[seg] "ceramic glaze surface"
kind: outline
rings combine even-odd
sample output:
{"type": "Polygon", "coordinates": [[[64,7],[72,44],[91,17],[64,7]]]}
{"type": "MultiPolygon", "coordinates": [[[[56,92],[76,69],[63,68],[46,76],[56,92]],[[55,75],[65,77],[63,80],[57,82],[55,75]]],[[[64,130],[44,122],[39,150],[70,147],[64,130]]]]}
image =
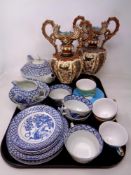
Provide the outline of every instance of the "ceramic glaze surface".
{"type": "MultiPolygon", "coordinates": [[[[88,99],[93,103],[97,100],[101,98],[104,98],[105,96],[103,92],[103,91],[98,88],[96,88],[96,91],[95,96],[91,97],[84,97],[88,99]]],[[[83,96],[79,90],[80,89],[75,88],[73,92],[73,95],[78,96],[83,96]]]]}
{"type": "Polygon", "coordinates": [[[70,96],[66,96],[64,99],[64,103],[65,107],[69,109],[73,112],[75,112],[79,114],[80,112],[80,114],[85,113],[87,114],[92,108],[92,104],[89,100],[82,97],[72,95],[70,96]]]}
{"type": "Polygon", "coordinates": [[[117,111],[117,103],[112,100],[113,99],[106,98],[102,98],[100,99],[95,102],[94,101],[93,108],[93,113],[99,118],[103,119],[107,120],[105,119],[110,119],[114,117],[116,115],[117,111]]]}
{"type": "Polygon", "coordinates": [[[112,146],[118,147],[122,146],[126,144],[128,140],[128,134],[126,130],[123,126],[118,123],[110,121],[106,121],[108,122],[105,122],[100,125],[99,132],[101,135],[104,141],[108,144],[112,146]]]}
{"type": "Polygon", "coordinates": [[[103,141],[100,135],[97,130],[88,125],[76,125],[71,128],[70,128],[68,133],[66,136],[65,140],[65,144],[66,148],[73,158],[75,160],[78,162],[82,163],[86,163],[92,160],[96,157],[102,152],[103,146],[103,141]]]}
{"type": "Polygon", "coordinates": [[[96,84],[93,80],[87,79],[81,79],[76,82],[76,87],[81,90],[85,91],[92,90],[96,88],[96,84]]]}
{"type": "MultiPolygon", "coordinates": [[[[6,139],[8,150],[12,156],[13,157],[18,161],[26,164],[32,165],[39,164],[47,162],[51,160],[58,155],[61,151],[64,144],[64,138],[68,131],[68,123],[66,119],[62,117],[63,129],[61,133],[62,133],[60,137],[61,137],[61,140],[60,138],[55,146],[50,149],[45,152],[41,152],[39,153],[38,151],[36,155],[30,155],[26,154],[26,151],[23,153],[16,149],[13,143],[12,144],[11,136],[10,138],[8,134],[7,136],[6,139]]],[[[9,134],[11,133],[7,133],[9,134]]]]}
{"type": "Polygon", "coordinates": [[[36,114],[32,114],[28,116],[19,124],[18,131],[20,138],[29,143],[39,143],[44,141],[50,137],[53,133],[55,128],[55,122],[53,118],[46,113],[38,113],[36,114]]]}
{"type": "Polygon", "coordinates": [[[35,105],[37,106],[30,107],[22,111],[15,116],[12,121],[9,127],[8,132],[9,136],[14,144],[18,147],[22,149],[36,151],[34,150],[39,150],[44,147],[46,147],[52,143],[58,137],[61,132],[63,128],[62,120],[60,114],[53,108],[49,106],[45,105],[35,105]],[[21,132],[22,131],[24,130],[24,131],[21,136],[20,132],[18,132],[18,128],[22,128],[21,132]],[[24,134],[27,134],[25,138],[25,136],[23,137],[24,134]],[[28,122],[31,122],[29,126],[28,123],[28,122]],[[31,138],[30,140],[29,142],[29,138],[31,138]],[[42,128],[45,127],[46,125],[46,128],[42,128]],[[34,121],[31,120],[33,119],[34,121]],[[27,127],[22,127],[25,126],[27,127]],[[37,139],[34,138],[36,137],[37,139]],[[21,138],[22,136],[22,140],[21,138]],[[23,139],[24,137],[24,141],[23,139]]]}
{"type": "Polygon", "coordinates": [[[64,99],[64,97],[71,94],[72,93],[72,89],[68,86],[63,84],[57,84],[50,87],[50,92],[49,97],[55,100],[60,100],[64,99]]]}

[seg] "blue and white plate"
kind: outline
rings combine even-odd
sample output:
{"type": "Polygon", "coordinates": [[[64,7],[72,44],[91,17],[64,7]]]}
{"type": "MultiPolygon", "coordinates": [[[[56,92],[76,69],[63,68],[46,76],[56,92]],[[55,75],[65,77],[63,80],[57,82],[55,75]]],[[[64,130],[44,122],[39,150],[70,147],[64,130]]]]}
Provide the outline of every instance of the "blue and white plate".
{"type": "Polygon", "coordinates": [[[31,151],[39,150],[45,147],[46,147],[55,141],[56,139],[60,134],[63,129],[63,125],[61,117],[58,111],[51,107],[46,105],[39,105],[31,107],[30,107],[22,111],[15,116],[11,122],[7,133],[7,138],[9,133],[12,143],[18,147],[25,150],[33,150],[31,151]]]}
{"type": "Polygon", "coordinates": [[[68,123],[66,119],[62,117],[63,124],[64,128],[63,133],[61,136],[61,138],[55,146],[48,151],[44,153],[42,153],[35,155],[29,155],[22,153],[19,152],[10,141],[10,138],[8,137],[6,138],[7,146],[9,152],[12,156],[13,157],[18,161],[26,164],[30,164],[32,165],[44,163],[51,160],[59,154],[64,144],[64,138],[68,131],[68,123]]]}
{"type": "MultiPolygon", "coordinates": [[[[105,96],[104,92],[98,88],[96,88],[96,92],[95,96],[89,98],[89,100],[93,103],[97,100],[101,98],[104,98],[105,96]]],[[[82,96],[79,90],[80,89],[75,88],[73,92],[73,95],[80,96],[82,96]]],[[[86,98],[86,97],[85,96],[85,98],[86,98]]]]}

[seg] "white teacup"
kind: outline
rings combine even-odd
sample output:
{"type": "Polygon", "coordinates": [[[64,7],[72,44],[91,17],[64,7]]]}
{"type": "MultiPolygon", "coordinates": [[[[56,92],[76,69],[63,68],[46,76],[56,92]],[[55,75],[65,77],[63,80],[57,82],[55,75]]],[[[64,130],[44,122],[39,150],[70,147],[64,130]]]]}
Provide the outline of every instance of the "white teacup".
{"type": "Polygon", "coordinates": [[[86,163],[92,160],[98,156],[102,151],[103,147],[103,141],[100,135],[95,129],[88,125],[76,125],[71,128],[70,129],[65,139],[65,146],[67,150],[74,160],[80,163],[86,163]]]}
{"type": "Polygon", "coordinates": [[[99,128],[99,132],[101,135],[106,144],[115,148],[117,152],[120,156],[124,156],[124,154],[125,154],[123,149],[122,146],[126,145],[126,144],[128,140],[128,134],[126,130],[123,126],[116,122],[111,121],[107,121],[103,123],[102,123],[99,128]]]}
{"type": "Polygon", "coordinates": [[[107,98],[103,98],[96,100],[93,104],[93,108],[92,110],[96,118],[97,119],[103,121],[111,120],[112,119],[116,116],[117,112],[117,104],[113,99],[107,98]]]}
{"type": "Polygon", "coordinates": [[[78,89],[80,94],[85,97],[91,97],[95,96],[96,90],[96,85],[95,81],[94,81],[90,79],[81,79],[76,82],[76,86],[78,89]]]}
{"type": "Polygon", "coordinates": [[[92,104],[89,100],[84,98],[85,97],[80,96],[68,95],[70,96],[66,96],[63,101],[63,105],[60,110],[62,111],[60,112],[68,118],[77,118],[81,117],[82,118],[86,116],[89,116],[87,115],[91,112],[92,108],[92,104]]]}
{"type": "Polygon", "coordinates": [[[128,140],[128,134],[125,128],[120,124],[116,122],[111,121],[107,121],[107,122],[102,123],[99,128],[99,132],[101,135],[103,139],[108,145],[116,147],[120,147],[126,144],[128,140]]]}

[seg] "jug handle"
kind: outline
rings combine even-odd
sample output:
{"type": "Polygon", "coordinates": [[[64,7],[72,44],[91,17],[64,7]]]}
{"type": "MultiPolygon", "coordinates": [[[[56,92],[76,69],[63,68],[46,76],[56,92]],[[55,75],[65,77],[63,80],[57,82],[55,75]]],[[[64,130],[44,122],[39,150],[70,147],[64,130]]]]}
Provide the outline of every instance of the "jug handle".
{"type": "Polygon", "coordinates": [[[107,40],[108,40],[112,38],[117,32],[119,29],[120,25],[119,20],[115,17],[109,17],[107,21],[100,23],[103,25],[101,26],[106,25],[106,30],[104,34],[105,38],[103,41],[102,48],[104,44],[107,40]],[[108,28],[111,22],[114,22],[115,24],[114,30],[112,31],[108,28]]]}
{"type": "Polygon", "coordinates": [[[80,21],[78,26],[80,27],[80,23],[85,20],[84,16],[77,16],[73,21],[73,27],[74,29],[77,25],[78,21],[80,21]]]}
{"type": "Polygon", "coordinates": [[[56,25],[53,20],[46,20],[42,25],[42,32],[44,36],[55,48],[56,54],[58,51],[58,49],[56,44],[55,43],[56,39],[53,32],[49,35],[47,34],[46,29],[47,25],[51,25],[51,26],[53,30],[56,25]]]}

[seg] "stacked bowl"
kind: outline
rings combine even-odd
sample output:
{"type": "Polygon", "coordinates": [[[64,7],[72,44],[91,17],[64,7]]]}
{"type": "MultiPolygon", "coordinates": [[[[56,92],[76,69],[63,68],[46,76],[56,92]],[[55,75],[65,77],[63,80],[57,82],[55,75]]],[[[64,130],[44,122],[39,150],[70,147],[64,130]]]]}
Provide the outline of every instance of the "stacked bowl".
{"type": "Polygon", "coordinates": [[[64,143],[64,138],[65,134],[68,132],[68,124],[65,118],[61,117],[60,113],[58,111],[51,107],[46,105],[37,105],[25,109],[17,114],[12,120],[9,126],[6,137],[7,147],[9,152],[14,159],[22,163],[31,165],[35,165],[44,163],[49,161],[56,157],[62,150],[64,143]]]}

